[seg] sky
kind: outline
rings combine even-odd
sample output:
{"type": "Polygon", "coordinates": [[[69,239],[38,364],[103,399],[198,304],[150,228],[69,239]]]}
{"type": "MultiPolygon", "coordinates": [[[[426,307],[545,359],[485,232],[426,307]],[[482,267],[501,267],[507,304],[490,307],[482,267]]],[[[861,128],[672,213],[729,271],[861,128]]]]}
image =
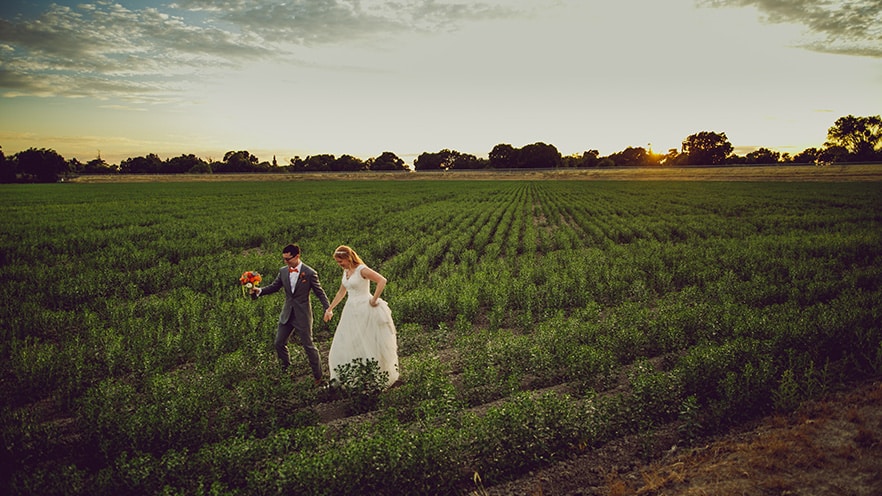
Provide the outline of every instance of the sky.
{"type": "Polygon", "coordinates": [[[637,146],[663,154],[697,131],[724,133],[740,155],[761,147],[792,154],[823,145],[828,130],[839,117],[882,115],[882,0],[500,0],[189,0],[45,1],[5,0],[0,7],[0,145],[6,156],[31,148],[47,148],[85,163],[99,156],[110,163],[154,153],[165,159],[191,153],[207,160],[221,160],[228,150],[247,150],[264,162],[323,154],[355,156],[365,160],[390,150],[410,164],[421,153],[448,149],[484,157],[499,143],[519,147],[538,142],[554,145],[564,156],[597,149],[603,156],[637,146]]]}

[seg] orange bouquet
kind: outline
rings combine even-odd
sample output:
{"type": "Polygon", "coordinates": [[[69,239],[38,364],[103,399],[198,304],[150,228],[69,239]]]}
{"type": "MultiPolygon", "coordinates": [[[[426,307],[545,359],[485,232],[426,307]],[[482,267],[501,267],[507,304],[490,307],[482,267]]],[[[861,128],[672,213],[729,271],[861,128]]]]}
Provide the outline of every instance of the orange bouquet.
{"type": "Polygon", "coordinates": [[[243,296],[247,297],[250,292],[250,289],[253,288],[258,287],[263,277],[257,272],[251,271],[247,271],[242,274],[239,280],[242,288],[243,296]]]}

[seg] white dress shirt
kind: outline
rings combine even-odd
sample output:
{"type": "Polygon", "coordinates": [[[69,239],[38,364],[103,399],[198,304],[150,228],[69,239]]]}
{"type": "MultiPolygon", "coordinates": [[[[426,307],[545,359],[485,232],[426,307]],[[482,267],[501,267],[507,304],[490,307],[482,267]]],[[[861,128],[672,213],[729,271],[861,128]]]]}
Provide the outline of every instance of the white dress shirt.
{"type": "Polygon", "coordinates": [[[297,265],[295,272],[291,272],[289,267],[289,280],[292,292],[296,285],[298,276],[300,275],[302,268],[302,261],[297,265]]]}

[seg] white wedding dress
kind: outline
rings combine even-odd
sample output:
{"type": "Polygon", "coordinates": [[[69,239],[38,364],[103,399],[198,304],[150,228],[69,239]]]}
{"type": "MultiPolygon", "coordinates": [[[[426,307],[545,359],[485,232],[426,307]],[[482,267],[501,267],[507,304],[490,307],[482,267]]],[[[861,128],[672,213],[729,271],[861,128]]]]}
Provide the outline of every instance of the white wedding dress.
{"type": "Polygon", "coordinates": [[[344,270],[341,282],[347,291],[347,297],[334,335],[329,353],[328,361],[332,380],[338,379],[337,367],[351,362],[356,359],[375,359],[378,363],[380,371],[388,373],[387,388],[399,379],[396,330],[389,307],[384,300],[379,299],[376,307],[370,305],[370,280],[363,278],[361,272],[366,266],[362,264],[356,267],[351,276],[347,278],[344,270]]]}

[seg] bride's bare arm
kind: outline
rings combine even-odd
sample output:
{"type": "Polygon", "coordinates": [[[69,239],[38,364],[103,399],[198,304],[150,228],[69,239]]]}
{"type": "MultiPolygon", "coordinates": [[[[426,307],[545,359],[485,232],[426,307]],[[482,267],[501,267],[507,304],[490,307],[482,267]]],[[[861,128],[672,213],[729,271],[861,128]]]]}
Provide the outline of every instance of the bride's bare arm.
{"type": "Polygon", "coordinates": [[[360,271],[363,278],[370,280],[376,283],[376,288],[370,303],[372,306],[376,306],[377,302],[385,287],[387,282],[386,278],[372,269],[366,267],[360,271]]]}
{"type": "Polygon", "coordinates": [[[327,310],[325,312],[323,318],[324,321],[327,322],[332,318],[333,314],[333,310],[342,300],[346,293],[346,288],[341,284],[336,294],[327,310]]]}

